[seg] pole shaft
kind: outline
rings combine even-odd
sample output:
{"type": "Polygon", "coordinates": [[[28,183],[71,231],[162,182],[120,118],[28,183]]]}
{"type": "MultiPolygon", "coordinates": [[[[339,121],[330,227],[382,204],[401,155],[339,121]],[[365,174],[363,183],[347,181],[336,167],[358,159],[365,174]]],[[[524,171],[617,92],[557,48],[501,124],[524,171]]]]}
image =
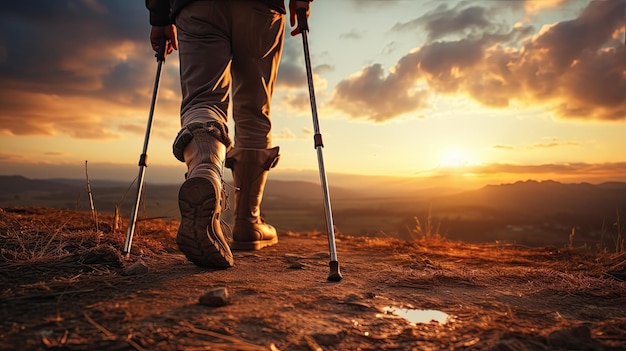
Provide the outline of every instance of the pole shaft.
{"type": "Polygon", "coordinates": [[[146,166],[147,168],[147,153],[153,118],[156,102],[162,66],[164,61],[160,58],[156,61],[158,61],[151,102],[148,118],[143,146],[139,161],[139,171],[137,179],[137,188],[135,201],[129,223],[126,240],[123,249],[122,254],[126,255],[130,253],[133,238],[134,234],[140,201],[142,193],[145,171],[146,166]]]}
{"type": "Polygon", "coordinates": [[[124,246],[122,253],[125,255],[130,253],[138,213],[140,201],[143,185],[143,180],[145,172],[145,166],[140,166],[138,175],[137,180],[138,184],[137,185],[135,201],[132,211],[129,223],[126,240],[124,246]]]}
{"type": "Polygon", "coordinates": [[[336,249],[334,227],[330,197],[323,156],[323,147],[319,124],[315,95],[308,40],[308,30],[303,30],[301,33],[303,40],[305,62],[311,107],[314,131],[315,135],[315,148],[317,152],[320,179],[324,200],[328,239],[330,256],[330,261],[338,261],[336,249]]]}

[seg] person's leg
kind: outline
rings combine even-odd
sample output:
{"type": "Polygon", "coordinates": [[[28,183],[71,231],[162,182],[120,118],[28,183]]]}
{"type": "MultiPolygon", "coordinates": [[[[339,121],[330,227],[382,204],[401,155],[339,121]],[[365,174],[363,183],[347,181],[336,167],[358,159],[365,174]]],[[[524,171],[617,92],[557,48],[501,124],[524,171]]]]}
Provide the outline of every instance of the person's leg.
{"type": "Polygon", "coordinates": [[[181,107],[181,129],[173,145],[174,155],[181,161],[186,163],[188,169],[185,182],[181,186],[179,193],[179,206],[181,214],[181,221],[176,240],[179,247],[189,260],[198,265],[217,268],[226,268],[233,265],[233,257],[227,242],[221,229],[220,218],[222,195],[222,179],[226,150],[231,144],[226,127],[230,78],[231,50],[228,29],[230,27],[227,2],[221,1],[205,0],[192,2],[183,9],[176,18],[179,42],[181,88],[183,97],[181,107]]]}
{"type": "Polygon", "coordinates": [[[271,128],[270,107],[283,45],[285,16],[259,1],[233,1],[233,13],[238,14],[233,20],[233,39],[232,82],[233,116],[235,124],[235,147],[228,153],[226,164],[233,172],[234,185],[239,189],[235,194],[235,220],[231,249],[255,250],[276,243],[278,239],[275,228],[265,222],[261,215],[260,210],[266,179],[270,168],[274,167],[279,157],[279,147],[271,148],[271,128]]]}

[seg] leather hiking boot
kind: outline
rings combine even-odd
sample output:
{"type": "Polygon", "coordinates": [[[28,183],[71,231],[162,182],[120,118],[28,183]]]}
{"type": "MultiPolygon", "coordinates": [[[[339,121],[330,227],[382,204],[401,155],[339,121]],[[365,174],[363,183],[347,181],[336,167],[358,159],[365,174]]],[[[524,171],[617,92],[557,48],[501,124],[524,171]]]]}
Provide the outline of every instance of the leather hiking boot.
{"type": "Polygon", "coordinates": [[[181,214],[181,220],[176,239],[179,249],[184,253],[188,260],[199,266],[214,268],[227,268],[234,265],[233,255],[223,234],[220,219],[221,210],[223,161],[225,157],[226,147],[219,141],[207,133],[206,128],[188,128],[193,136],[184,150],[184,159],[188,167],[186,178],[179,191],[179,207],[181,214]]]}
{"type": "Polygon", "coordinates": [[[231,243],[231,250],[256,250],[278,243],[278,238],[276,230],[272,225],[267,224],[260,214],[260,208],[266,181],[269,170],[275,166],[279,158],[279,147],[269,149],[251,149],[235,148],[230,150],[227,157],[226,166],[232,169],[234,185],[237,189],[235,193],[235,221],[233,229],[233,239],[231,243]]]}

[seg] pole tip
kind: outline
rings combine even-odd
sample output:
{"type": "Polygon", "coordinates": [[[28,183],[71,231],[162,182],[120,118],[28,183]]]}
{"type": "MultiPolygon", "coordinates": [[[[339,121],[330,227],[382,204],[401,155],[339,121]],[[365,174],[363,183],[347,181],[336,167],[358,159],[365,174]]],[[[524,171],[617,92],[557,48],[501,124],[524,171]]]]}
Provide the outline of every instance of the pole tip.
{"type": "Polygon", "coordinates": [[[330,273],[327,279],[329,281],[338,282],[342,280],[343,278],[342,274],[341,274],[338,261],[330,261],[329,265],[330,267],[330,273]]]}

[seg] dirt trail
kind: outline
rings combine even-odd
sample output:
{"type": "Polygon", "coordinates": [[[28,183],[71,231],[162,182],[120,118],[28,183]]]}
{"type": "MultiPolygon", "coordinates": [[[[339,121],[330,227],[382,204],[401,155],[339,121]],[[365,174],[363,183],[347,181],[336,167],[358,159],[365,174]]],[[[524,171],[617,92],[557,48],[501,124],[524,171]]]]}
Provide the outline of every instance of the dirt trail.
{"type": "MultiPolygon", "coordinates": [[[[327,282],[328,268],[327,236],[317,233],[281,233],[279,244],[256,252],[235,252],[235,268],[215,271],[199,268],[186,261],[173,244],[177,222],[156,220],[140,221],[131,258],[120,262],[117,251],[123,244],[124,233],[112,233],[105,224],[98,232],[90,228],[89,214],[49,209],[4,209],[0,214],[0,350],[452,350],[626,350],[626,259],[626,255],[591,255],[553,248],[462,244],[433,239],[408,242],[391,239],[366,239],[338,234],[337,248],[344,280],[338,283],[327,282]],[[199,297],[212,288],[225,287],[230,294],[230,304],[219,308],[198,304],[199,297]],[[424,321],[412,322],[400,315],[407,309],[439,311],[424,321]],[[141,259],[150,270],[145,274],[124,276],[121,269],[141,259]],[[448,315],[438,323],[429,319],[448,315]]],[[[425,311],[414,316],[424,317],[425,311]]]]}

